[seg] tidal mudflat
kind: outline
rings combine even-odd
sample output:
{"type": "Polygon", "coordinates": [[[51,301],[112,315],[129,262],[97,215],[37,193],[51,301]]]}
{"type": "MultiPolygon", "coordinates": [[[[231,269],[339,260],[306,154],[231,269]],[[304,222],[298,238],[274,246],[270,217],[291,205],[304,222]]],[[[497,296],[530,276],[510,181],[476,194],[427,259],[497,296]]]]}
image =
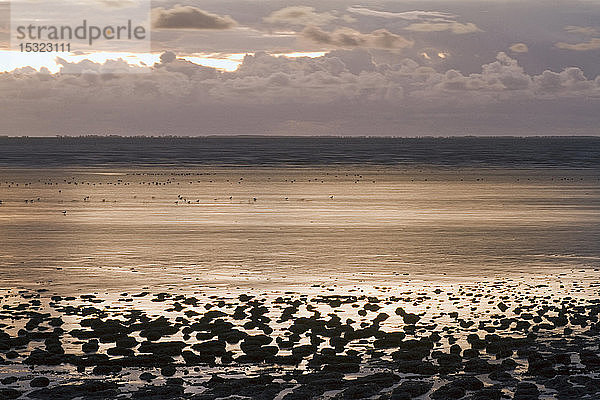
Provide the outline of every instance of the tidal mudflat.
{"type": "Polygon", "coordinates": [[[274,168],[207,167],[192,169],[120,168],[2,169],[0,176],[0,398],[67,399],[87,398],[192,399],[246,398],[257,399],[600,399],[599,301],[600,269],[600,186],[596,170],[330,166],[326,167],[274,168]]]}
{"type": "Polygon", "coordinates": [[[54,295],[45,290],[3,290],[0,316],[1,398],[66,399],[84,398],[189,399],[244,398],[259,399],[510,399],[598,399],[600,362],[598,346],[600,302],[596,299],[600,285],[597,269],[525,279],[486,280],[460,283],[415,281],[398,279],[385,286],[357,285],[344,287],[315,284],[300,291],[208,288],[190,292],[175,289],[160,293],[149,288],[119,293],[101,293],[73,296],[54,295]]]}

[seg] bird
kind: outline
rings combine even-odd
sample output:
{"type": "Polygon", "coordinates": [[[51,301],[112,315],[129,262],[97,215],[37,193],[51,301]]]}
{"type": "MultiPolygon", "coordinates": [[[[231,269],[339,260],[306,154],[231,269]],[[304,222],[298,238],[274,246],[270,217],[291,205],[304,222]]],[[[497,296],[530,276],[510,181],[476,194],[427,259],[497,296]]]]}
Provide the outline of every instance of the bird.
{"type": "Polygon", "coordinates": [[[64,210],[62,211],[63,215],[66,215],[68,213],[66,212],[68,211],[64,210]]]}

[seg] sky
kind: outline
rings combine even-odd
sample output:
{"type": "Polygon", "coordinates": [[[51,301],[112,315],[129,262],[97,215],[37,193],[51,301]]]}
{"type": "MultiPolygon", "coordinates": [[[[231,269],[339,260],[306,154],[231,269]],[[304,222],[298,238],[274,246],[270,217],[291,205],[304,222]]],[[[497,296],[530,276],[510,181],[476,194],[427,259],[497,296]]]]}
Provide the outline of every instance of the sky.
{"type": "MultiPolygon", "coordinates": [[[[368,136],[535,135],[600,135],[600,0],[563,1],[433,0],[411,1],[309,0],[248,0],[152,1],[150,17],[151,41],[148,51],[109,50],[39,55],[22,54],[9,48],[10,21],[9,2],[0,0],[0,135],[21,136],[90,135],[333,135],[368,136]]],[[[122,3],[106,0],[93,0],[106,7],[120,7],[122,3]]]]}

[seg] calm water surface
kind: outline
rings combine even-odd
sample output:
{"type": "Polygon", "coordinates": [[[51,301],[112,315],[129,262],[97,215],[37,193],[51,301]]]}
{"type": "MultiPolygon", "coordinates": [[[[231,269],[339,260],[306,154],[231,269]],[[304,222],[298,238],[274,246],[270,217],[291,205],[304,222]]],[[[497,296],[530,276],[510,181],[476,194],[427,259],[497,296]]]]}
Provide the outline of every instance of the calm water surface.
{"type": "Polygon", "coordinates": [[[600,266],[600,175],[596,169],[432,168],[389,166],[334,166],[291,168],[206,167],[188,169],[160,168],[5,168],[0,171],[0,270],[3,285],[45,285],[72,288],[102,288],[153,285],[277,285],[372,281],[388,282],[409,277],[418,279],[468,277],[476,280],[496,276],[554,273],[600,266]]]}

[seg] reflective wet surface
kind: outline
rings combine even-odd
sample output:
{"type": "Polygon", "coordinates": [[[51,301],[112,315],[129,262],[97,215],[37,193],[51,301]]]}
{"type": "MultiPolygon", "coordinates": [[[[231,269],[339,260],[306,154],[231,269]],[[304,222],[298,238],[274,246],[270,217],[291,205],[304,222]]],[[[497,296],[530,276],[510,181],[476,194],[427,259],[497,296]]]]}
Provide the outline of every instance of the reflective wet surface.
{"type": "Polygon", "coordinates": [[[600,180],[596,170],[565,170],[465,169],[376,167],[243,168],[209,167],[192,169],[128,169],[106,168],[52,169],[0,169],[0,271],[6,285],[47,285],[66,288],[119,288],[144,284],[186,286],[190,284],[259,285],[301,285],[317,282],[387,281],[395,277],[434,278],[487,277],[564,271],[570,268],[592,268],[600,265],[600,180]]]}

